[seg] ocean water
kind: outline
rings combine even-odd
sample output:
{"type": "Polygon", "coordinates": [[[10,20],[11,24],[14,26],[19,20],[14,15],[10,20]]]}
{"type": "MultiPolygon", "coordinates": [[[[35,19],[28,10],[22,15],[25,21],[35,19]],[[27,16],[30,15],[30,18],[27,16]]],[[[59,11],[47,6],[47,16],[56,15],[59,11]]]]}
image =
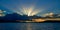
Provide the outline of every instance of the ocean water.
{"type": "Polygon", "coordinates": [[[0,23],[0,30],[60,30],[60,23],[0,23]]]}

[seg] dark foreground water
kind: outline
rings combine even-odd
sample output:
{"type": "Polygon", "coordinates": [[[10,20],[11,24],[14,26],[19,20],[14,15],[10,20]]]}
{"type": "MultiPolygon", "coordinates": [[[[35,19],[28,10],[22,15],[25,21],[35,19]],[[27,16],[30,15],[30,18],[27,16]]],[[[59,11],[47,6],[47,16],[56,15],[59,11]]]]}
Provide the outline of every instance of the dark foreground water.
{"type": "Polygon", "coordinates": [[[60,30],[60,23],[0,23],[0,30],[60,30]]]}

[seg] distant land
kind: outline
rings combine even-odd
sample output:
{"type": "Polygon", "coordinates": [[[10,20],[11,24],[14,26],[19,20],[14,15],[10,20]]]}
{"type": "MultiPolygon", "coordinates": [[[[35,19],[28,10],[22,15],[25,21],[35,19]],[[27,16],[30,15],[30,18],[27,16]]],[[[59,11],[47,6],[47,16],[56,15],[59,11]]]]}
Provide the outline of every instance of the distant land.
{"type": "MultiPolygon", "coordinates": [[[[60,18],[60,16],[55,15],[54,17],[50,17],[48,16],[44,17],[33,15],[35,16],[30,16],[24,15],[20,15],[16,13],[12,13],[14,14],[8,14],[2,17],[0,17],[0,22],[17,22],[24,21],[22,22],[28,21],[32,21],[32,19],[38,19],[41,18],[39,19],[46,18],[60,18]]],[[[46,20],[48,21],[44,21],[47,22],[53,22],[49,20],[46,20]]],[[[54,21],[56,22],[60,22],[60,21],[54,21]]]]}

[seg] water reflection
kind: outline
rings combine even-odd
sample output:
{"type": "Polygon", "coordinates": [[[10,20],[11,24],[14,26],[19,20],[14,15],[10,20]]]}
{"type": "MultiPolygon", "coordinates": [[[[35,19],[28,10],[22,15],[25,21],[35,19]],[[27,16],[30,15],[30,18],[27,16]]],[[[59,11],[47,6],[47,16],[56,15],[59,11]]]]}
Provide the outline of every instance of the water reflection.
{"type": "Polygon", "coordinates": [[[28,23],[25,25],[27,26],[27,30],[32,30],[32,24],[28,23]]]}
{"type": "Polygon", "coordinates": [[[20,27],[20,30],[54,30],[54,23],[22,23],[24,24],[20,25],[21,29],[20,27]]]}
{"type": "Polygon", "coordinates": [[[60,23],[0,23],[0,30],[60,30],[60,23]]]}

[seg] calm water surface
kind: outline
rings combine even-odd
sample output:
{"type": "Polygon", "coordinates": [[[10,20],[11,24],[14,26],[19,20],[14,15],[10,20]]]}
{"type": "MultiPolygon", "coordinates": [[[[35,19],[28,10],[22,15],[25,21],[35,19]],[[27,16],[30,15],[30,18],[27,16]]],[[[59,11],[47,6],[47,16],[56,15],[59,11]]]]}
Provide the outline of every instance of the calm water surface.
{"type": "Polygon", "coordinates": [[[0,30],[60,30],[60,23],[0,23],[0,30]]]}

